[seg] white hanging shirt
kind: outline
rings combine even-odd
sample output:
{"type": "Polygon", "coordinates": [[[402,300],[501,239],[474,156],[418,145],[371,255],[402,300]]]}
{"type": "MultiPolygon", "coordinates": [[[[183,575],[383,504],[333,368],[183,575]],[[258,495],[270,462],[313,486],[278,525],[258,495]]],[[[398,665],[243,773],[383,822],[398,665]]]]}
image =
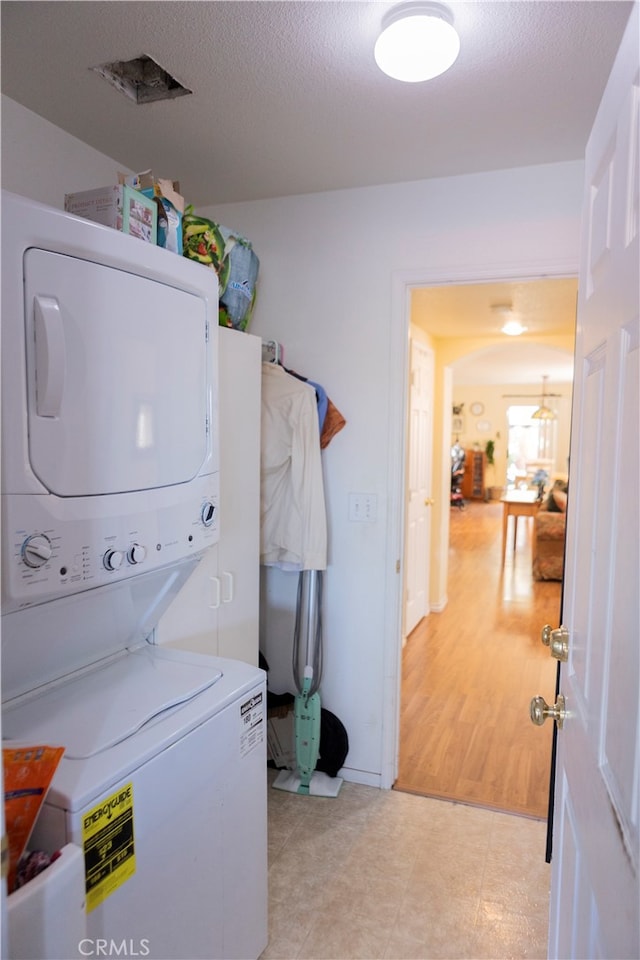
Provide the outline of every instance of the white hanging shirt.
{"type": "Polygon", "coordinates": [[[289,374],[279,365],[263,362],[262,369],[261,459],[261,564],[275,565],[288,570],[325,570],[327,557],[327,531],[316,393],[313,387],[289,374]]]}

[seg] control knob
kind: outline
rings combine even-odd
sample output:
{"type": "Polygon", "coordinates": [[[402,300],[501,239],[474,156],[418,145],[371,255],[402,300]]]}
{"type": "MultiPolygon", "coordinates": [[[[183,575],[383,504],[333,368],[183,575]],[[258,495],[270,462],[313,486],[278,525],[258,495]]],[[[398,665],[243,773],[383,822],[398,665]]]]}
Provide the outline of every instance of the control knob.
{"type": "Polygon", "coordinates": [[[35,534],[26,538],[22,546],[21,553],[23,559],[27,566],[34,568],[42,567],[50,558],[52,554],[52,548],[49,540],[44,534],[35,534]]]}
{"type": "Polygon", "coordinates": [[[128,562],[131,564],[137,564],[143,562],[146,557],[146,547],[135,542],[129,549],[127,555],[128,562]]]}
{"type": "Polygon", "coordinates": [[[216,511],[216,507],[211,501],[207,501],[203,506],[201,512],[201,519],[205,527],[210,526],[213,522],[216,511]]]}
{"type": "Polygon", "coordinates": [[[110,571],[114,571],[119,569],[124,559],[124,554],[122,551],[114,549],[110,549],[103,555],[103,563],[105,568],[110,571]]]}

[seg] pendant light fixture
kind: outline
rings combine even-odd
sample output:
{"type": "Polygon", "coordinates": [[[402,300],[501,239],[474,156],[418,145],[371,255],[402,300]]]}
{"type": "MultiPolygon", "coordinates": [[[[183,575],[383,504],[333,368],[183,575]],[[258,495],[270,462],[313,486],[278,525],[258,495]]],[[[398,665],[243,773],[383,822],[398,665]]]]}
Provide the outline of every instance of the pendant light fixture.
{"type": "Polygon", "coordinates": [[[375,45],[374,56],[379,68],[390,77],[406,82],[422,82],[439,76],[451,67],[457,58],[460,48],[460,39],[453,25],[453,17],[448,8],[438,3],[424,2],[420,0],[410,0],[394,7],[385,14],[382,20],[382,31],[375,45]]]}
{"type": "Polygon", "coordinates": [[[545,374],[543,377],[543,386],[540,407],[531,415],[533,419],[547,421],[551,421],[556,420],[557,414],[550,407],[546,405],[547,394],[546,393],[546,382],[548,378],[545,374]]]}

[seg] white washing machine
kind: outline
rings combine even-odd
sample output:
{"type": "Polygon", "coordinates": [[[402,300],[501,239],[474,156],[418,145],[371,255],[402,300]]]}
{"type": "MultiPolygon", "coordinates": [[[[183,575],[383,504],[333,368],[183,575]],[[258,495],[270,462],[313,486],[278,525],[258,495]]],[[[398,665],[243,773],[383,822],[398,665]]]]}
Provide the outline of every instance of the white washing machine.
{"type": "MultiPolygon", "coordinates": [[[[84,851],[86,886],[86,935],[71,956],[95,956],[101,942],[109,957],[123,942],[129,956],[156,958],[239,958],[257,957],[266,945],[266,833],[264,731],[265,694],[263,679],[251,666],[148,645],[111,657],[105,663],[4,711],[3,735],[33,742],[65,744],[66,752],[31,842],[34,849],[56,850],[72,842],[84,851]]],[[[36,931],[33,958],[47,957],[47,946],[36,931]]]]}
{"type": "Polygon", "coordinates": [[[61,956],[53,928],[68,925],[67,957],[139,956],[157,960],[257,958],[267,943],[266,698],[264,673],[246,664],[172,650],[148,642],[154,626],[218,534],[217,371],[217,285],[212,271],[136,239],[5,193],[2,199],[2,739],[64,745],[65,751],[29,846],[53,851],[66,845],[81,849],[83,926],[76,926],[78,887],[61,899],[55,863],[35,880],[31,909],[28,885],[9,898],[10,957],[61,956]]]}

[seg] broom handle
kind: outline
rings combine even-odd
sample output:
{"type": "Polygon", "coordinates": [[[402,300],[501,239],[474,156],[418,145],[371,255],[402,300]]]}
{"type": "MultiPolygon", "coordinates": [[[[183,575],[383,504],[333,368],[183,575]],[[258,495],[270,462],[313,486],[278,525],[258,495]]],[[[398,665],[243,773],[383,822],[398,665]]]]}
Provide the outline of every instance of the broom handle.
{"type": "Polygon", "coordinates": [[[314,663],[315,633],[317,610],[317,578],[318,572],[314,570],[302,572],[307,580],[307,613],[306,636],[305,663],[305,667],[313,667],[314,663]]]}
{"type": "Polygon", "coordinates": [[[303,628],[305,633],[304,648],[303,677],[311,681],[304,690],[309,696],[316,692],[320,685],[322,673],[322,571],[312,570],[300,571],[299,576],[292,662],[295,683],[299,692],[303,693],[303,685],[300,681],[301,634],[303,628]]]}

